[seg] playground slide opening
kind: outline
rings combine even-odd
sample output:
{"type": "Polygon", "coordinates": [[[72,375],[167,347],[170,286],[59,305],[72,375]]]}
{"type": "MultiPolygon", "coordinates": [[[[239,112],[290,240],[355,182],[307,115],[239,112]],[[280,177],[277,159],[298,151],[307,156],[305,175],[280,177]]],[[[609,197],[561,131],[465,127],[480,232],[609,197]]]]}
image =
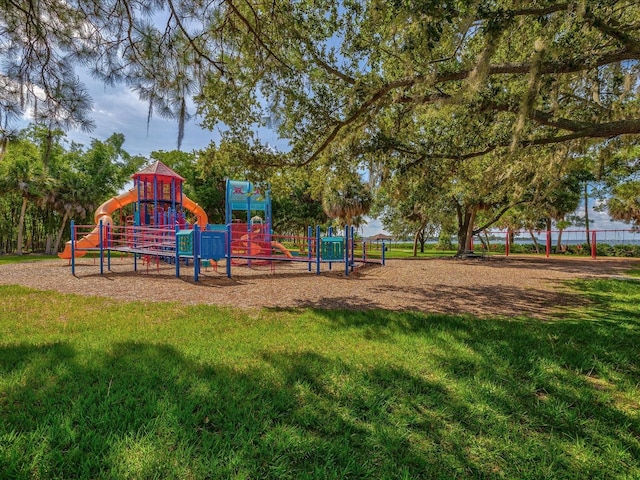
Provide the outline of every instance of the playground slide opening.
{"type": "MultiPolygon", "coordinates": [[[[104,227],[113,223],[111,215],[113,212],[137,200],[137,190],[130,190],[108,200],[98,207],[95,213],[94,218],[96,226],[91,232],[82,238],[76,241],[76,250],[75,255],[79,257],[83,256],[87,253],[82,249],[90,248],[94,248],[99,245],[100,231],[100,221],[104,227]]],[[[67,241],[64,250],[57,255],[61,258],[66,259],[71,259],[71,241],[67,241]]]]}
{"type": "Polygon", "coordinates": [[[182,202],[183,207],[187,210],[193,213],[196,217],[198,225],[201,229],[207,225],[208,221],[208,217],[206,213],[203,208],[185,195],[183,195],[182,202]]]}

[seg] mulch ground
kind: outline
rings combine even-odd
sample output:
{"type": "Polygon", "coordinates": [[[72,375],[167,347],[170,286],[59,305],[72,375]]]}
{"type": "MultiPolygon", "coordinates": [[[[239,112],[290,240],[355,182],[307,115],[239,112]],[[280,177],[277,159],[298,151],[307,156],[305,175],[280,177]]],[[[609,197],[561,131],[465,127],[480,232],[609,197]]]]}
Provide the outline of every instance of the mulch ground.
{"type": "Polygon", "coordinates": [[[138,270],[134,272],[132,258],[112,260],[111,271],[101,276],[98,263],[89,259],[79,260],[74,277],[67,262],[60,260],[0,265],[0,284],[19,284],[37,289],[149,302],[172,301],[188,304],[211,304],[244,308],[307,308],[381,309],[484,316],[530,316],[543,319],[584,304],[584,297],[572,292],[565,281],[578,278],[593,278],[623,275],[625,270],[640,266],[640,259],[601,258],[597,259],[558,256],[553,258],[513,256],[486,259],[459,260],[450,258],[388,261],[386,267],[370,266],[359,269],[347,277],[339,265],[330,272],[325,264],[320,276],[307,272],[307,264],[278,263],[273,266],[234,267],[232,279],[225,278],[223,266],[216,272],[210,268],[202,273],[198,282],[194,282],[192,269],[181,267],[181,278],[176,278],[174,266],[162,263],[148,266],[138,262],[138,270]]]}

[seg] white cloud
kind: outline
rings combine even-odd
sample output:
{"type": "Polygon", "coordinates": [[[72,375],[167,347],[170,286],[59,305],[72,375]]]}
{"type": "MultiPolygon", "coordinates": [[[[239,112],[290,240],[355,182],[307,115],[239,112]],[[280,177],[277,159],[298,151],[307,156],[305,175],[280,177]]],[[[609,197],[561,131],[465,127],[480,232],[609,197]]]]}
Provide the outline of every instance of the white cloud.
{"type": "MultiPolygon", "coordinates": [[[[104,140],[114,133],[123,133],[125,137],[124,149],[131,154],[147,156],[154,150],[173,150],[177,148],[178,126],[177,121],[162,118],[156,115],[152,116],[147,133],[147,122],[148,104],[139,100],[135,93],[122,84],[111,87],[105,86],[97,80],[84,76],[82,80],[89,90],[94,102],[93,115],[96,127],[91,133],[87,133],[75,130],[68,132],[67,137],[71,140],[87,146],[94,139],[104,140]]],[[[185,133],[181,148],[184,152],[204,148],[219,137],[216,133],[205,130],[198,126],[196,121],[192,120],[185,125],[185,133]]]]}
{"type": "Polygon", "coordinates": [[[375,219],[368,217],[366,217],[367,224],[362,226],[357,232],[363,237],[369,237],[381,233],[387,234],[390,232],[385,231],[381,221],[379,219],[375,219]]]}

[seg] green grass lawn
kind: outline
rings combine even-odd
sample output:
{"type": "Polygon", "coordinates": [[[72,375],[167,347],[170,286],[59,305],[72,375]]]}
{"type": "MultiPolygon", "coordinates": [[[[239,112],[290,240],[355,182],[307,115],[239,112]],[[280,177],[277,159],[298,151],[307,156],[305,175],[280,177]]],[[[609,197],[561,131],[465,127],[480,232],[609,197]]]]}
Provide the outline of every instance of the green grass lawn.
{"type": "MultiPolygon", "coordinates": [[[[385,253],[385,259],[423,258],[446,257],[451,257],[456,254],[456,250],[445,250],[427,249],[423,252],[418,251],[417,256],[413,256],[412,246],[390,245],[385,253]]],[[[375,248],[371,248],[366,250],[368,257],[379,258],[381,255],[380,249],[375,248]]],[[[361,257],[362,253],[361,249],[357,249],[355,253],[356,259],[361,257]]]]}
{"type": "Polygon", "coordinates": [[[0,265],[7,264],[25,262],[38,261],[45,260],[49,260],[57,258],[56,256],[46,255],[29,254],[27,255],[0,255],[0,265]]]}
{"type": "Polygon", "coordinates": [[[128,303],[3,286],[0,291],[0,478],[222,478],[272,479],[415,478],[640,478],[640,354],[640,283],[610,280],[572,282],[571,287],[585,297],[584,310],[552,321],[371,311],[275,310],[246,311],[205,306],[184,307],[170,303],[128,303]]]}

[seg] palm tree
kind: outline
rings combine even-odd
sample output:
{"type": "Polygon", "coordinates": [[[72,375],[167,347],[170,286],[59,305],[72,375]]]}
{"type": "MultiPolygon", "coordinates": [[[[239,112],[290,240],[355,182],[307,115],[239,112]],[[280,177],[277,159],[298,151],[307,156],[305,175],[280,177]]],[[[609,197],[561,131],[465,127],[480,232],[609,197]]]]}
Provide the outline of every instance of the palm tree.
{"type": "Polygon", "coordinates": [[[34,144],[24,139],[19,140],[9,143],[4,161],[2,165],[2,173],[0,185],[4,191],[18,193],[22,199],[18,226],[16,254],[21,255],[23,246],[25,218],[28,202],[41,196],[42,187],[46,179],[38,150],[34,144]]]}
{"type": "Polygon", "coordinates": [[[90,193],[90,183],[84,174],[70,170],[65,170],[60,172],[60,179],[56,194],[52,204],[53,209],[62,215],[62,219],[52,249],[52,253],[58,252],[64,231],[68,220],[77,217],[85,219],[97,206],[90,193]]]}
{"type": "Polygon", "coordinates": [[[362,217],[368,213],[372,204],[372,197],[369,188],[360,181],[351,179],[344,184],[336,187],[329,185],[325,190],[322,203],[324,211],[329,218],[336,219],[344,226],[352,225],[356,222],[360,223],[364,220],[362,217]]]}

